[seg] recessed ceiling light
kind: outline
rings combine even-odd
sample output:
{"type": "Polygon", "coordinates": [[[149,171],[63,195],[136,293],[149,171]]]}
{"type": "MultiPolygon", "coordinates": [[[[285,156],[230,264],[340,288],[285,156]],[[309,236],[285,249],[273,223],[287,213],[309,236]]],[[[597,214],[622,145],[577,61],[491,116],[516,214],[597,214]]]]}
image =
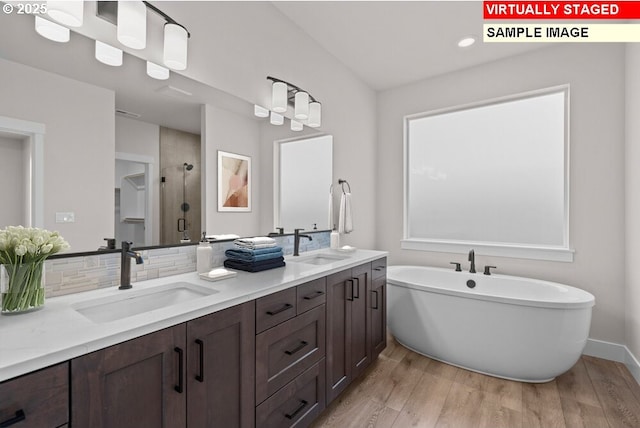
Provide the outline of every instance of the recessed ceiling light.
{"type": "Polygon", "coordinates": [[[462,38],[458,43],[458,47],[463,48],[469,47],[470,46],[474,44],[476,40],[473,36],[469,36],[462,38]]]}

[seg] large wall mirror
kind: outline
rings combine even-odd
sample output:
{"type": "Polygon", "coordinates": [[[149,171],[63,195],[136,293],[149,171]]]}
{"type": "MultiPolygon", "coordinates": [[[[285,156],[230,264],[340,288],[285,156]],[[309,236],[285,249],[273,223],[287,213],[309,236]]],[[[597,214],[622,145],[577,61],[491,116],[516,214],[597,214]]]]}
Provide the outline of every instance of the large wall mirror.
{"type": "Polygon", "coordinates": [[[329,205],[333,171],[332,165],[333,151],[333,137],[329,134],[298,139],[275,141],[274,146],[275,175],[274,173],[274,228],[283,228],[288,231],[298,228],[309,230],[315,229],[324,230],[331,229],[329,205]]]}
{"type": "Polygon", "coordinates": [[[568,173],[569,87],[562,86],[480,103],[405,117],[405,233],[402,248],[464,253],[472,247],[488,255],[571,261],[574,253],[569,249],[569,196],[568,173]]]}
{"type": "MultiPolygon", "coordinates": [[[[94,41],[75,32],[68,43],[57,43],[44,39],[34,31],[34,16],[1,14],[0,22],[0,116],[42,124],[47,132],[41,161],[37,170],[44,174],[41,201],[30,205],[38,209],[39,221],[30,224],[59,231],[71,244],[71,252],[94,251],[105,245],[104,238],[128,239],[139,245],[177,244],[186,237],[196,243],[205,222],[201,220],[206,197],[216,197],[215,190],[206,193],[201,187],[203,162],[200,158],[202,105],[212,106],[237,118],[235,129],[261,125],[253,115],[253,106],[240,98],[172,72],[168,80],[155,80],[145,74],[145,61],[125,53],[122,67],[110,67],[96,61],[93,55],[94,41]],[[164,151],[158,143],[164,139],[167,143],[164,151]],[[164,223],[171,225],[166,231],[161,227],[164,223]]],[[[22,140],[30,136],[5,130],[0,135],[2,147],[29,147],[22,140]]],[[[257,136],[245,153],[256,157],[260,141],[257,136]]],[[[14,173],[3,167],[0,173],[3,182],[10,182],[14,173]]],[[[244,227],[242,233],[259,234],[260,230],[244,227]]],[[[0,227],[17,223],[17,219],[6,219],[0,227]]],[[[215,145],[225,143],[218,137],[210,142],[215,145]]],[[[261,215],[257,206],[253,215],[261,215]]],[[[229,233],[239,232],[225,229],[229,233]]]]}

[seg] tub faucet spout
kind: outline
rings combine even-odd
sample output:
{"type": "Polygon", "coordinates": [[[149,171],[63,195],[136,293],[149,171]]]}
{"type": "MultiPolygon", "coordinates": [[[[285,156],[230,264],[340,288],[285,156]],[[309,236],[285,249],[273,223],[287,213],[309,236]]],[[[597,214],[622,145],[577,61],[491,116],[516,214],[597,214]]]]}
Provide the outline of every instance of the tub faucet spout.
{"type": "Polygon", "coordinates": [[[475,264],[475,254],[473,249],[469,251],[468,260],[470,263],[470,268],[469,272],[472,273],[476,273],[475,264]]]}

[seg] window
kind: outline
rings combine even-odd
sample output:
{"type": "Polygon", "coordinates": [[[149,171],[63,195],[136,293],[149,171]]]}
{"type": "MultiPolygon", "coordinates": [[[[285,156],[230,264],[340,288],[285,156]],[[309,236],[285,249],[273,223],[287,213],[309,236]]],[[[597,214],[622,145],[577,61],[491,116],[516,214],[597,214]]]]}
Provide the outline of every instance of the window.
{"type": "Polygon", "coordinates": [[[403,248],[451,252],[465,252],[473,248],[487,255],[568,261],[573,261],[573,252],[569,247],[568,148],[568,85],[480,103],[405,117],[405,219],[403,248]]]}

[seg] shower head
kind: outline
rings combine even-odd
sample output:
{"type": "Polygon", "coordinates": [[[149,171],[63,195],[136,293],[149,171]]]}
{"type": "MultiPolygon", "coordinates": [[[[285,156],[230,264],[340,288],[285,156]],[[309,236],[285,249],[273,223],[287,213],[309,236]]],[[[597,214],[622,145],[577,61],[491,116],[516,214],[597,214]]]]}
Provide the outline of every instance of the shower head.
{"type": "Polygon", "coordinates": [[[189,164],[185,162],[184,165],[183,165],[186,170],[189,171],[193,169],[193,164],[189,164]]]}

